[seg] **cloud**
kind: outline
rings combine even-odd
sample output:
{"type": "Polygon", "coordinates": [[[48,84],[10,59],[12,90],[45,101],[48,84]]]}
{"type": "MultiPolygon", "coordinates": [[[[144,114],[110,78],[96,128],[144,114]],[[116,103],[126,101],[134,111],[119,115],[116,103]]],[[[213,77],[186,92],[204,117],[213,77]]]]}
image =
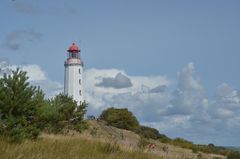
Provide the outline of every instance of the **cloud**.
{"type": "Polygon", "coordinates": [[[201,85],[199,77],[198,78],[195,72],[195,68],[193,63],[189,63],[188,65],[183,68],[181,72],[178,73],[178,85],[179,89],[183,90],[192,91],[201,91],[203,90],[203,86],[201,85]]]}
{"type": "Polygon", "coordinates": [[[235,105],[239,105],[240,104],[240,100],[239,91],[237,90],[225,83],[221,84],[217,89],[216,96],[217,100],[223,102],[221,103],[229,104],[233,106],[235,105]]]}
{"type": "Polygon", "coordinates": [[[31,85],[38,86],[44,91],[46,98],[51,98],[63,91],[63,86],[60,82],[54,81],[53,81],[50,79],[48,77],[45,71],[44,72],[40,66],[35,64],[19,65],[13,65],[9,64],[7,60],[0,60],[0,78],[4,73],[11,74],[12,70],[17,70],[15,69],[19,68],[22,70],[27,72],[27,76],[29,77],[28,81],[29,81],[31,85]]]}
{"type": "Polygon", "coordinates": [[[37,13],[52,15],[72,16],[77,15],[79,9],[72,3],[70,3],[67,1],[58,2],[57,6],[56,3],[46,3],[42,6],[43,5],[39,5],[37,1],[25,0],[12,0],[12,4],[11,2],[12,8],[17,12],[26,15],[31,15],[29,16],[35,15],[39,14],[37,13]]]}
{"type": "Polygon", "coordinates": [[[230,110],[222,108],[218,108],[220,109],[216,109],[215,114],[214,113],[215,117],[222,119],[225,118],[230,118],[234,116],[234,112],[230,110]]]}
{"type": "Polygon", "coordinates": [[[4,73],[8,73],[7,74],[11,73],[11,69],[9,68],[9,64],[8,60],[2,59],[0,59],[0,77],[3,76],[4,73]]]}
{"type": "Polygon", "coordinates": [[[38,32],[30,30],[17,30],[19,31],[15,31],[10,33],[6,36],[4,41],[3,44],[7,48],[10,50],[11,50],[15,51],[20,49],[24,43],[35,42],[40,40],[42,36],[42,34],[38,32]]]}
{"type": "Polygon", "coordinates": [[[188,65],[181,70],[178,74],[177,79],[178,83],[178,87],[172,94],[171,106],[169,107],[168,114],[180,114],[185,115],[193,113],[195,110],[199,109],[201,110],[202,103],[207,100],[206,99],[205,91],[204,89],[200,82],[199,78],[197,77],[195,73],[195,69],[193,63],[189,63],[188,65]]]}
{"type": "Polygon", "coordinates": [[[215,99],[212,101],[211,106],[209,109],[209,113],[216,118],[220,119],[233,118],[238,116],[240,112],[240,100],[239,91],[237,90],[225,83],[224,83],[220,85],[219,85],[216,92],[215,99]]]}
{"type": "Polygon", "coordinates": [[[85,93],[86,99],[94,109],[92,111],[97,110],[90,113],[96,114],[101,111],[101,110],[111,106],[118,107],[127,107],[131,110],[138,116],[141,121],[158,121],[162,120],[162,116],[183,115],[191,115],[195,111],[201,110],[203,106],[205,106],[208,101],[203,87],[200,82],[195,73],[194,65],[190,63],[185,67],[183,68],[181,72],[178,73],[178,87],[175,91],[171,92],[167,91],[168,85],[172,82],[163,76],[152,76],[148,77],[134,76],[128,76],[124,71],[115,69],[104,70],[100,70],[94,69],[86,71],[84,81],[88,81],[85,87],[85,93]],[[118,83],[120,83],[123,89],[115,89],[120,87],[118,83]],[[126,87],[127,84],[129,86],[130,81],[131,83],[131,87],[126,87]],[[122,78],[118,78],[119,75],[122,78]]]}
{"type": "Polygon", "coordinates": [[[30,15],[36,14],[38,11],[38,9],[34,6],[29,3],[22,1],[18,0],[14,0],[12,4],[13,4],[13,7],[17,12],[25,14],[30,15]]]}
{"type": "Polygon", "coordinates": [[[12,65],[8,64],[6,68],[12,71],[13,70],[17,70],[15,69],[20,68],[22,70],[27,72],[27,76],[30,78],[27,80],[32,81],[36,81],[47,80],[46,74],[41,68],[41,67],[35,64],[19,65],[12,65]]]}
{"type": "Polygon", "coordinates": [[[162,85],[160,85],[156,87],[150,90],[149,89],[149,93],[158,93],[165,92],[167,87],[168,86],[162,85]]]}
{"type": "Polygon", "coordinates": [[[118,73],[114,78],[110,77],[105,77],[101,79],[103,80],[99,83],[95,84],[96,86],[101,87],[110,87],[118,89],[131,87],[132,85],[132,83],[130,79],[122,74],[123,73],[118,73]]]}
{"type": "Polygon", "coordinates": [[[59,82],[50,80],[51,79],[45,79],[47,80],[43,80],[31,81],[31,84],[36,86],[40,86],[40,87],[44,92],[46,97],[48,98],[52,98],[58,94],[63,92],[63,90],[64,86],[59,82]]]}
{"type": "Polygon", "coordinates": [[[149,77],[139,76],[130,76],[126,74],[123,70],[111,69],[106,69],[102,70],[96,69],[90,69],[85,72],[84,81],[88,81],[84,84],[85,92],[85,96],[86,100],[89,104],[88,114],[99,115],[103,109],[105,109],[108,107],[126,107],[136,115],[140,121],[159,121],[161,117],[161,113],[165,110],[170,100],[168,92],[164,91],[169,84],[170,84],[170,80],[163,76],[153,76],[149,77]],[[129,79],[126,81],[131,81],[132,86],[124,88],[118,89],[111,87],[100,87],[96,84],[103,82],[102,78],[103,79],[111,77],[111,80],[115,81],[116,78],[120,73],[129,79]]]}

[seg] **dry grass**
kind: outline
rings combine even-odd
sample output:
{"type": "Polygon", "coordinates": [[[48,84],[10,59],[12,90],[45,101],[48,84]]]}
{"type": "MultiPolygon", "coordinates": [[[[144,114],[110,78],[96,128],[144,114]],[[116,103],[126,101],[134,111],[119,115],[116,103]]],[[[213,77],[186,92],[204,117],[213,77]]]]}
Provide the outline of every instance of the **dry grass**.
{"type": "Polygon", "coordinates": [[[146,153],[135,151],[123,151],[118,145],[114,145],[110,143],[104,143],[96,141],[84,139],[79,137],[61,136],[57,136],[55,137],[45,137],[40,139],[36,141],[26,141],[20,144],[11,144],[7,142],[3,139],[0,139],[0,158],[3,159],[69,159],[126,159],[160,159],[157,155],[146,153]]]}

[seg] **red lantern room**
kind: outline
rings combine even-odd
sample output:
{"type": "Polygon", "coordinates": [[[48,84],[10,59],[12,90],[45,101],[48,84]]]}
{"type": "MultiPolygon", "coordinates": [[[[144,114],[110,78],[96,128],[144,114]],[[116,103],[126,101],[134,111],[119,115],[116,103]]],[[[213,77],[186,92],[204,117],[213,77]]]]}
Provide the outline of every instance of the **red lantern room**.
{"type": "Polygon", "coordinates": [[[79,54],[80,50],[78,46],[74,43],[72,43],[72,44],[67,51],[69,52],[69,58],[80,58],[79,54]]]}

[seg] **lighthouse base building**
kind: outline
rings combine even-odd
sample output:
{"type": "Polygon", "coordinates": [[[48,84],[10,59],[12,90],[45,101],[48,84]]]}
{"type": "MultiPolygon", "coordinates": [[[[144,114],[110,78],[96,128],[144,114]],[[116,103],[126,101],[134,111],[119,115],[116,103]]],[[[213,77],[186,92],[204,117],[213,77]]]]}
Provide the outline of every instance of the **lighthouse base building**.
{"type": "Polygon", "coordinates": [[[78,104],[80,104],[84,102],[83,93],[83,62],[80,57],[80,50],[76,44],[74,43],[69,47],[68,52],[68,57],[64,64],[65,68],[64,83],[64,94],[65,94],[72,97],[78,104]]]}

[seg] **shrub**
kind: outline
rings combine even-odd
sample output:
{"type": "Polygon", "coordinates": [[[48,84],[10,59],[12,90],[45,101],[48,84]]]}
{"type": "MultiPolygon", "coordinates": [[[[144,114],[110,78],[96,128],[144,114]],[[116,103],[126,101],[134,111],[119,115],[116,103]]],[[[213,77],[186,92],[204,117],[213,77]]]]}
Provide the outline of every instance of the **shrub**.
{"type": "Polygon", "coordinates": [[[73,129],[81,133],[82,132],[86,129],[88,128],[88,126],[87,122],[83,121],[82,121],[80,122],[79,122],[73,126],[73,129]]]}
{"type": "Polygon", "coordinates": [[[172,143],[172,139],[168,137],[165,135],[160,134],[159,139],[162,143],[172,143]]]}
{"type": "Polygon", "coordinates": [[[118,128],[130,130],[135,131],[139,128],[139,123],[136,118],[132,113],[133,112],[128,111],[128,109],[124,108],[125,109],[109,108],[105,110],[104,110],[100,116],[100,119],[104,120],[110,125],[118,128]]]}
{"type": "MultiPolygon", "coordinates": [[[[173,140],[174,145],[180,146],[184,148],[193,149],[194,148],[194,144],[191,142],[181,138],[177,138],[173,140]]],[[[193,151],[198,151],[196,149],[193,151]]]]}
{"type": "Polygon", "coordinates": [[[158,130],[150,127],[144,126],[140,126],[138,130],[135,132],[142,136],[149,139],[149,138],[154,139],[158,139],[160,135],[158,130]]]}

